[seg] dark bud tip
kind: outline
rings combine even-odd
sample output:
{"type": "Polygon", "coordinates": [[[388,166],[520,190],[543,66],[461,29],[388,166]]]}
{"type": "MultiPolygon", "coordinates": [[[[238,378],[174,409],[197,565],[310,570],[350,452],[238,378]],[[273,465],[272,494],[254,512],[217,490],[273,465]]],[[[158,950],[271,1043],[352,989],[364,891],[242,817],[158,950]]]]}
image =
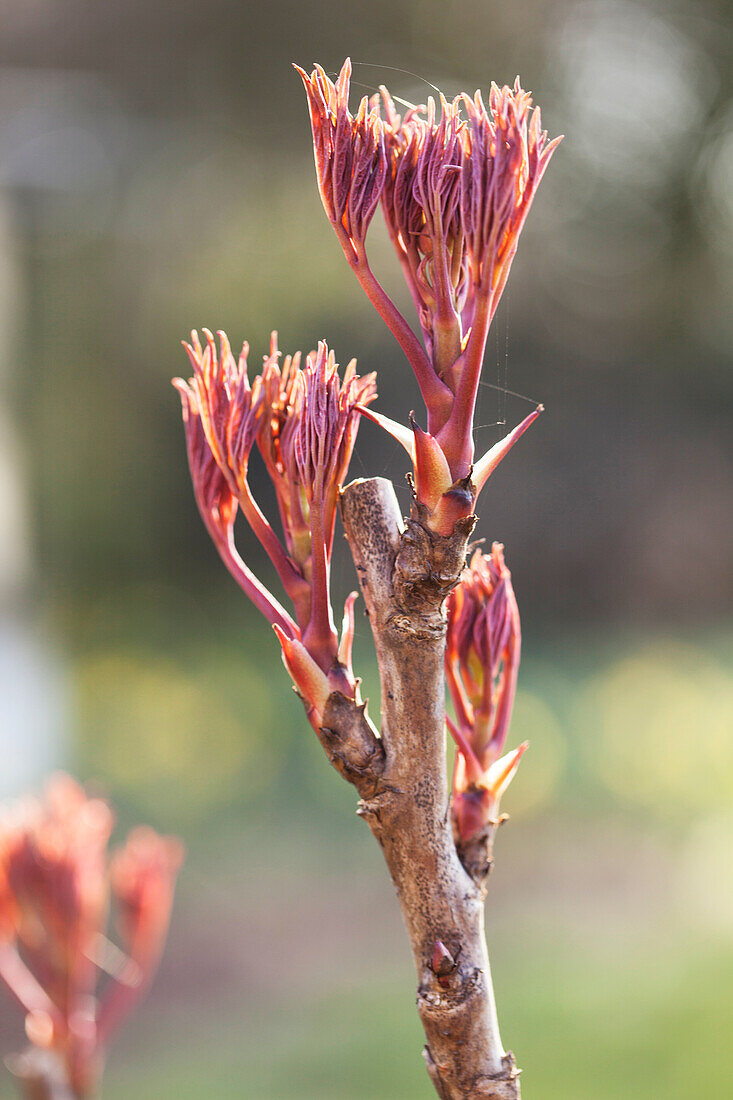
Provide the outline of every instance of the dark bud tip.
{"type": "Polygon", "coordinates": [[[439,939],[434,943],[430,968],[438,978],[445,978],[455,969],[456,963],[451,953],[439,939]]]}

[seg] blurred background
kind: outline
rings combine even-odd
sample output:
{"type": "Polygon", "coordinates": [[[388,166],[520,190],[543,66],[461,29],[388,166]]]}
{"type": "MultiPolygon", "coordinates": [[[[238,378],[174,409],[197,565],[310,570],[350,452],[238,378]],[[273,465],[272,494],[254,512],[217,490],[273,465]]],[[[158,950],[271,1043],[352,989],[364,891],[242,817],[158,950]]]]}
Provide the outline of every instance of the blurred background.
{"type": "MultiPolygon", "coordinates": [[[[318,61],[333,73],[351,53],[356,93],[384,84],[410,102],[521,77],[540,102],[548,131],[567,135],[539,191],[489,344],[478,421],[478,447],[487,447],[540,400],[548,411],[496,473],[483,497],[479,535],[504,541],[523,619],[524,657],[511,743],[532,742],[510,794],[486,911],[504,1039],[517,1055],[528,1100],[674,1099],[733,1093],[733,737],[731,374],[733,251],[731,4],[726,0],[297,0],[123,0],[0,0],[0,516],[0,796],[13,797],[62,765],[111,796],[122,831],[140,819],[183,837],[189,851],[166,958],[153,993],[110,1054],[104,1096],[186,1100],[391,1100],[428,1097],[408,945],[377,846],[354,814],[354,794],[327,765],[282,671],[274,638],[220,565],[193,504],[173,376],[188,369],[179,341],[194,327],[226,328],[234,344],[249,339],[255,369],[276,327],[284,350],[307,349],[326,336],[343,364],[355,354],[364,370],[379,370],[381,410],[402,420],[418,399],[405,362],[349,272],[317,198],[304,93],[289,63],[318,61]]],[[[371,425],[363,425],[351,473],[388,475],[404,490],[404,456],[371,425]]],[[[369,233],[374,267],[413,318],[379,217],[369,233]]],[[[377,714],[378,688],[367,626],[360,618],[356,660],[377,714]]],[[[19,1020],[0,996],[0,1053],[20,1045],[19,1020]]],[[[345,549],[337,545],[336,600],[356,584],[345,549]]],[[[271,572],[242,529],[241,552],[271,582],[271,572]]]]}

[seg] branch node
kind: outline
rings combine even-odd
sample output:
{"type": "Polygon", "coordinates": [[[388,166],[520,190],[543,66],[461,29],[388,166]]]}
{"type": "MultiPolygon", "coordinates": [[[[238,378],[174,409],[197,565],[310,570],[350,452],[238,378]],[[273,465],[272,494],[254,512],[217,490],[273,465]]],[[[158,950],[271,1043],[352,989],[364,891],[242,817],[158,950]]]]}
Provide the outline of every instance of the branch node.
{"type": "Polygon", "coordinates": [[[418,988],[417,995],[418,1008],[424,1023],[426,1019],[434,1019],[443,1028],[447,1026],[452,1017],[464,1018],[467,1005],[477,996],[482,997],[486,991],[482,971],[476,967],[465,968],[455,965],[451,973],[451,981],[448,986],[439,981],[441,993],[422,985],[418,988]]]}
{"type": "Polygon", "coordinates": [[[380,781],[371,797],[363,797],[359,803],[356,811],[357,815],[365,819],[373,831],[377,832],[382,822],[382,813],[386,808],[388,803],[392,801],[394,796],[398,796],[404,793],[395,787],[380,781]]]}
{"type": "Polygon", "coordinates": [[[465,564],[467,544],[476,522],[476,515],[457,521],[452,534],[445,536],[437,535],[415,517],[407,520],[396,558],[393,575],[394,601],[398,609],[389,620],[400,632],[419,638],[440,636],[445,630],[444,600],[458,583],[465,564]]]}
{"type": "Polygon", "coordinates": [[[363,797],[370,797],[376,790],[385,766],[384,747],[366,713],[366,703],[357,703],[336,690],[329,695],[323,714],[322,725],[318,731],[319,739],[331,763],[348,782],[352,783],[363,797]]]}
{"type": "Polygon", "coordinates": [[[503,1067],[500,1073],[492,1076],[483,1075],[475,1080],[475,1090],[470,1094],[480,1100],[520,1100],[519,1081],[521,1071],[517,1068],[513,1053],[509,1050],[502,1059],[503,1067]]]}
{"type": "Polygon", "coordinates": [[[508,818],[508,814],[501,814],[499,818],[488,822],[486,826],[477,834],[466,842],[456,837],[456,846],[459,857],[467,873],[482,893],[485,893],[485,886],[494,864],[494,845],[497,832],[500,827],[508,818]]]}

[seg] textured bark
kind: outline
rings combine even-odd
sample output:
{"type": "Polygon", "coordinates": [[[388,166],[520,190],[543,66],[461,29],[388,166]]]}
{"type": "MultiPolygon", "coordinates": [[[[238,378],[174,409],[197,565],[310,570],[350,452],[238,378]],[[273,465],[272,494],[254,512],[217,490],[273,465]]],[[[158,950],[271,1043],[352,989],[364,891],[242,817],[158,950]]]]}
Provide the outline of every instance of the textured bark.
{"type": "Polygon", "coordinates": [[[323,716],[323,727],[317,732],[320,742],[332,764],[341,775],[355,786],[362,798],[371,797],[376,791],[376,786],[383,773],[385,762],[383,745],[366,712],[366,704],[357,704],[339,692],[332,692],[328,698],[323,716]]]}
{"type": "MultiPolygon", "coordinates": [[[[370,620],[379,661],[382,695],[382,728],[378,767],[366,784],[363,769],[357,785],[363,797],[359,809],[383,849],[410,938],[418,978],[417,1003],[427,1042],[424,1054],[432,1082],[442,1100],[520,1100],[519,1081],[512,1054],[504,1052],[500,1038],[483,926],[483,887],[466,872],[458,856],[450,825],[446,769],[444,660],[445,634],[444,598],[458,580],[475,518],[463,521],[448,538],[433,535],[414,517],[403,524],[391,482],[379,478],[351,483],[342,493],[342,514],[370,620]]],[[[348,731],[331,712],[331,737],[348,741],[348,731]]]]}

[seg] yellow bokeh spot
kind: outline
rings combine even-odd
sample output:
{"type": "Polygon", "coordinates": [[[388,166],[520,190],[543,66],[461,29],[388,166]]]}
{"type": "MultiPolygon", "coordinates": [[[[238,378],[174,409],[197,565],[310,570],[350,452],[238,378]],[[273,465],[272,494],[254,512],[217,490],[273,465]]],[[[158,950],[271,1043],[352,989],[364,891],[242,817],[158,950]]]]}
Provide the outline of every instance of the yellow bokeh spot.
{"type": "MultiPolygon", "coordinates": [[[[214,674],[204,672],[194,675],[168,661],[143,658],[133,653],[114,652],[86,660],[77,671],[77,712],[81,751],[87,770],[131,796],[137,804],[155,811],[157,817],[174,822],[195,821],[221,804],[240,801],[272,777],[272,755],[262,731],[267,724],[269,712],[266,686],[260,677],[244,690],[248,708],[239,708],[214,674]]],[[[242,695],[241,670],[238,686],[242,695]]]]}
{"type": "Polygon", "coordinates": [[[661,643],[615,663],[591,681],[581,694],[577,716],[580,737],[602,781],[613,793],[670,818],[730,805],[733,794],[733,678],[707,654],[690,646],[661,643]]]}

